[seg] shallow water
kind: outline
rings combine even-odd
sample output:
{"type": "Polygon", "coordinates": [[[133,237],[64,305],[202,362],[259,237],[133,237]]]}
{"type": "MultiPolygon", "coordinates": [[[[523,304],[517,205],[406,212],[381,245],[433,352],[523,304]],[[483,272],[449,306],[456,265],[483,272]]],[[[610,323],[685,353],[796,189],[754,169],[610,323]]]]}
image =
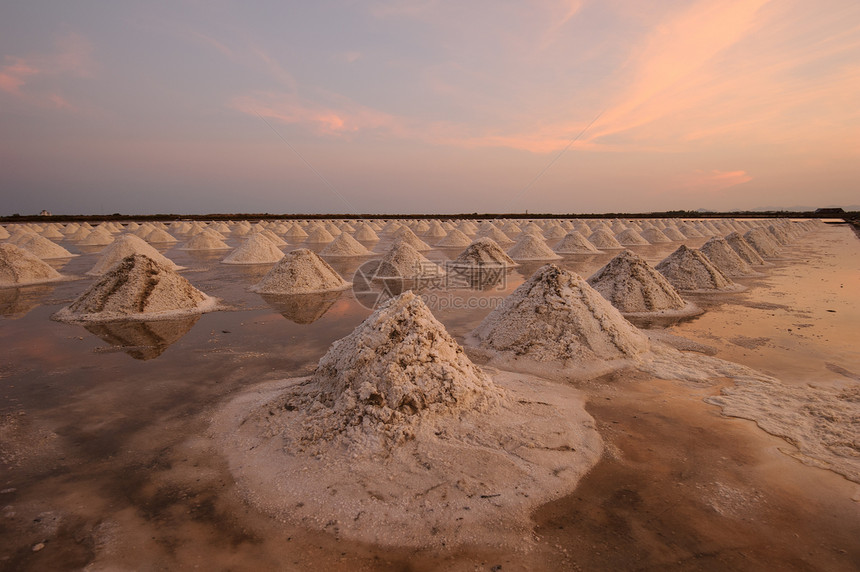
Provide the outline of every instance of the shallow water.
{"type": "MultiPolygon", "coordinates": [[[[467,549],[445,552],[378,549],[272,520],[247,508],[238,496],[224,463],[205,438],[211,410],[256,383],[309,373],[333,341],[346,335],[370,312],[350,291],[313,300],[272,300],[247,291],[271,267],[219,265],[226,252],[206,253],[179,250],[174,246],[158,246],[194,285],[232,308],[168,325],[91,328],[55,322],[49,316],[77,297],[94,279],[87,278],[43,286],[0,290],[0,420],[0,537],[0,569],[169,569],[192,567],[244,570],[265,568],[386,569],[490,569],[663,568],[754,568],[775,561],[787,569],[852,569],[860,560],[859,487],[830,472],[804,465],[778,451],[788,444],[745,421],[725,418],[701,399],[719,390],[653,380],[642,375],[612,376],[581,386],[610,451],[574,494],[537,511],[537,541],[532,551],[467,549]]],[[[744,293],[693,297],[707,313],[669,326],[668,331],[714,347],[717,357],[748,365],[790,383],[839,387],[860,381],[860,242],[846,226],[825,226],[795,244],[759,278],[740,281],[749,287],[744,293]]],[[[433,284],[419,285],[432,311],[456,338],[461,338],[542,263],[528,263],[474,289],[433,284]]],[[[61,240],[63,247],[82,255],[56,264],[64,274],[83,276],[99,256],[61,240]]],[[[558,264],[588,277],[615,255],[566,256],[558,264]]],[[[673,243],[632,249],[654,264],[678,247],[673,243]]],[[[332,261],[347,280],[365,259],[332,261]]],[[[434,250],[425,254],[437,263],[455,257],[458,251],[434,250]]],[[[385,238],[371,247],[382,253],[390,242],[385,238]]]]}

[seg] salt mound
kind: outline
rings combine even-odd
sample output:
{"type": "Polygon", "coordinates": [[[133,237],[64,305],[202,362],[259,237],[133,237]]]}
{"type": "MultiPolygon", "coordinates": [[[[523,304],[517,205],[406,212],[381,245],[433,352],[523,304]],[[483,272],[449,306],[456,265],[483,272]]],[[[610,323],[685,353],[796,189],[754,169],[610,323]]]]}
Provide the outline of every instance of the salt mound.
{"type": "Polygon", "coordinates": [[[445,237],[448,233],[446,231],[439,221],[433,221],[429,226],[427,230],[424,234],[424,236],[432,240],[438,240],[445,237]]]}
{"type": "Polygon", "coordinates": [[[161,228],[156,227],[152,230],[146,234],[145,239],[147,242],[154,243],[168,243],[177,242],[177,239],[161,228]]]}
{"type": "Polygon", "coordinates": [[[354,238],[358,240],[367,242],[374,241],[378,241],[379,237],[373,228],[369,224],[365,222],[361,222],[358,226],[354,234],[354,238]]]}
{"type": "Polygon", "coordinates": [[[790,235],[784,226],[780,225],[769,225],[767,229],[766,229],[779,245],[783,246],[791,243],[792,239],[790,235]]]}
{"type": "Polygon", "coordinates": [[[479,233],[479,236],[490,238],[496,243],[500,245],[509,245],[514,244],[515,241],[509,238],[504,232],[500,230],[494,225],[490,225],[487,229],[479,233]]]}
{"type": "Polygon", "coordinates": [[[190,239],[178,249],[183,250],[221,250],[230,248],[222,239],[223,237],[218,233],[209,229],[205,229],[190,239]]]}
{"type": "Polygon", "coordinates": [[[519,371],[525,370],[555,376],[594,376],[628,363],[633,358],[649,349],[648,338],[628,321],[603,297],[576,274],[550,264],[542,267],[495,308],[467,338],[469,344],[487,351],[492,363],[519,371]]]}
{"type": "Polygon", "coordinates": [[[143,255],[133,253],[112,267],[110,271],[92,285],[70,305],[53,315],[54,320],[72,322],[106,322],[126,320],[139,320],[146,321],[173,318],[183,315],[196,314],[214,310],[217,303],[215,299],[199,291],[175,271],[143,255]]]}
{"type": "Polygon", "coordinates": [[[502,250],[500,246],[492,239],[488,237],[480,237],[473,242],[450,264],[454,266],[483,267],[510,267],[517,266],[517,263],[502,250]]]}
{"type": "Polygon", "coordinates": [[[290,240],[297,241],[303,240],[308,237],[308,233],[303,230],[299,224],[294,222],[288,228],[283,234],[283,236],[290,240]]]}
{"type": "Polygon", "coordinates": [[[559,254],[595,254],[600,252],[590,241],[577,231],[573,230],[566,234],[553,250],[559,254]]]}
{"type": "Polygon", "coordinates": [[[373,253],[364,246],[349,234],[347,232],[343,232],[323,249],[320,254],[324,256],[337,257],[351,257],[372,255],[373,253]]]}
{"type": "Polygon", "coordinates": [[[425,257],[408,243],[401,241],[396,241],[384,256],[380,264],[380,269],[388,269],[396,273],[392,276],[378,276],[382,278],[398,277],[410,279],[417,278],[439,276],[445,274],[440,267],[425,257]]]}
{"type": "Polygon", "coordinates": [[[720,237],[711,237],[699,250],[721,271],[728,277],[738,277],[756,275],[758,274],[751,266],[740,257],[724,238],[720,237]]]}
{"type": "Polygon", "coordinates": [[[306,242],[311,243],[328,243],[334,240],[334,236],[329,232],[325,229],[321,227],[316,227],[309,232],[306,242]]]}
{"type": "Polygon", "coordinates": [[[856,384],[840,390],[832,390],[807,386],[801,387],[786,385],[775,381],[737,380],[733,386],[721,389],[721,395],[705,398],[705,402],[722,407],[723,415],[752,420],[764,431],[786,439],[796,450],[779,449],[806,464],[833,471],[856,483],[860,483],[860,443],[856,440],[860,430],[860,387],[856,384]]]}
{"type": "Polygon", "coordinates": [[[521,233],[531,233],[544,239],[543,233],[543,229],[534,222],[530,221],[521,228],[521,233]]]}
{"type": "Polygon", "coordinates": [[[541,260],[554,260],[562,258],[550,249],[541,237],[525,230],[524,232],[513,247],[508,251],[508,255],[514,260],[520,261],[541,260]]]}
{"type": "Polygon", "coordinates": [[[218,437],[240,491],[253,504],[272,515],[324,531],[335,525],[339,537],[380,545],[449,547],[464,545],[527,545],[531,543],[531,512],[540,505],[569,493],[601,454],[602,445],[591,418],[584,411],[582,398],[575,390],[527,376],[498,373],[492,380],[472,362],[418,296],[408,292],[386,302],[346,337],[333,344],[312,377],[284,381],[233,400],[214,420],[211,432],[218,437]]]}
{"type": "MultiPolygon", "coordinates": [[[[91,231],[82,228],[78,232],[82,231],[87,234],[79,240],[78,243],[83,246],[105,246],[114,242],[115,238],[107,229],[99,227],[91,231]]],[[[76,232],[73,236],[77,236],[76,232]]]]}
{"type": "Polygon", "coordinates": [[[446,237],[445,237],[435,244],[437,247],[446,248],[458,248],[468,246],[473,241],[464,233],[456,228],[449,231],[446,237]]]}
{"type": "Polygon", "coordinates": [[[745,240],[755,249],[762,258],[771,258],[779,256],[780,252],[780,248],[769,233],[764,229],[758,228],[748,230],[744,235],[745,240]]]}
{"type": "Polygon", "coordinates": [[[272,294],[297,294],[316,293],[342,290],[350,287],[352,283],[347,282],[324,260],[320,256],[308,249],[296,249],[283,256],[259,283],[251,287],[251,291],[272,294]]]}
{"type": "Polygon", "coordinates": [[[668,243],[673,241],[665,232],[660,230],[656,228],[650,228],[644,229],[641,233],[642,238],[651,244],[655,244],[668,243]]]}
{"type": "Polygon", "coordinates": [[[46,238],[36,234],[31,234],[16,242],[18,246],[28,251],[43,260],[53,259],[70,258],[76,256],[63,247],[46,238]]]}
{"type": "Polygon", "coordinates": [[[394,234],[394,239],[397,241],[405,242],[407,243],[418,251],[427,251],[432,249],[428,244],[416,236],[414,232],[407,227],[403,227],[394,234]]]}
{"type": "Polygon", "coordinates": [[[629,228],[615,235],[615,239],[623,246],[639,246],[650,245],[649,241],[642,237],[638,232],[631,228],[629,228]]]}
{"type": "Polygon", "coordinates": [[[45,262],[28,251],[10,243],[0,243],[0,287],[12,287],[64,280],[63,276],[45,262]]]}
{"type": "Polygon", "coordinates": [[[267,228],[262,229],[257,231],[271,241],[275,246],[279,247],[286,246],[287,242],[282,239],[278,236],[272,231],[267,228]]]}
{"type": "Polygon", "coordinates": [[[752,266],[762,266],[767,264],[754,248],[741,236],[739,232],[733,232],[726,236],[726,241],[737,254],[746,262],[752,266]]]}
{"type": "Polygon", "coordinates": [[[624,315],[647,315],[680,316],[702,313],[699,308],[683,299],[665,277],[655,270],[641,257],[628,250],[624,250],[586,281],[624,315]]]}
{"type": "Polygon", "coordinates": [[[1,225],[0,226],[0,240],[4,240],[9,238],[10,236],[9,232],[6,229],[6,228],[1,225]]]}
{"type": "Polygon", "coordinates": [[[622,249],[624,248],[610,231],[601,228],[596,230],[589,235],[588,240],[597,248],[601,250],[618,249],[622,249]]]}
{"type": "Polygon", "coordinates": [[[692,292],[725,291],[736,291],[742,288],[716,268],[705,255],[698,251],[682,245],[671,254],[658,264],[655,268],[678,290],[692,292]]]}
{"type": "Polygon", "coordinates": [[[283,252],[267,238],[259,233],[254,233],[249,236],[241,245],[225,257],[221,262],[225,264],[261,264],[277,262],[283,257],[283,252]]]}
{"type": "Polygon", "coordinates": [[[116,263],[133,254],[140,254],[145,256],[172,270],[182,269],[160,253],[154,248],[142,239],[134,235],[129,234],[118,238],[114,243],[102,250],[99,259],[90,271],[85,274],[95,276],[106,274],[116,263]]]}

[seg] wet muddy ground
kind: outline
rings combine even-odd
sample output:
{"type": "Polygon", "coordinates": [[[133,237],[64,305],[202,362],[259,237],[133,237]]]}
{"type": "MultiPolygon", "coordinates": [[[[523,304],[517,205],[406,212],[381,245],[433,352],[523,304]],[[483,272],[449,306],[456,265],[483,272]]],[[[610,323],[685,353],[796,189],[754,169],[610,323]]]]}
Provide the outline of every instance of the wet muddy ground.
{"type": "MultiPolygon", "coordinates": [[[[274,304],[247,290],[269,267],[243,268],[217,264],[223,254],[196,254],[168,248],[165,254],[188,269],[182,274],[204,292],[218,297],[234,308],[163,326],[93,329],[50,321],[50,315],[74,299],[93,279],[0,291],[0,539],[0,570],[308,569],[353,570],[641,570],[857,570],[860,560],[860,486],[832,472],[803,464],[785,453],[792,445],[759,429],[754,422],[721,416],[720,409],[701,400],[733,382],[721,379],[708,386],[653,379],[638,372],[622,372],[579,384],[607,446],[604,456],[573,494],[537,509],[534,534],[520,546],[504,550],[475,547],[444,551],[378,549],[268,518],[243,504],[224,462],[207,437],[210,415],[225,401],[257,383],[309,373],[333,341],[347,334],[370,312],[349,292],[299,308],[274,304]]],[[[695,298],[707,313],[679,323],[650,325],[710,346],[718,357],[748,365],[791,384],[841,388],[860,379],[860,242],[847,226],[825,226],[791,248],[760,277],[745,281],[747,292],[695,298]]],[[[512,271],[497,285],[476,290],[427,289],[433,312],[459,340],[539,265],[532,263],[512,271]]],[[[590,257],[566,257],[560,264],[587,277],[613,257],[608,253],[590,257]]],[[[63,273],[82,275],[98,257],[91,251],[62,264],[63,273]]],[[[674,244],[634,249],[654,264],[678,246],[674,244]]],[[[347,277],[361,261],[335,265],[347,277]]],[[[443,261],[458,252],[432,251],[430,258],[443,261]]]]}

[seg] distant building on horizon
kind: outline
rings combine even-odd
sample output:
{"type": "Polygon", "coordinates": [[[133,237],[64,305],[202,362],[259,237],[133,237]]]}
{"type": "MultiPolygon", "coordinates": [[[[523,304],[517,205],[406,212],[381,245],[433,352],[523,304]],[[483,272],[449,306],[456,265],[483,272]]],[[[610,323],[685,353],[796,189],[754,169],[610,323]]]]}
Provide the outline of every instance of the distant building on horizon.
{"type": "Polygon", "coordinates": [[[39,216],[53,216],[50,214],[52,213],[48,211],[43,209],[39,214],[39,216]]]}

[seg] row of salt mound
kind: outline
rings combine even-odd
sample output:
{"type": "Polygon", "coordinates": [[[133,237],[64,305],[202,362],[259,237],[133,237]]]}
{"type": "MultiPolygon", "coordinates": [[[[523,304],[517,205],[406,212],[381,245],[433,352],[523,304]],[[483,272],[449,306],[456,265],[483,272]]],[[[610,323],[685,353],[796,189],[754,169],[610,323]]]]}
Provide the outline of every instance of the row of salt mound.
{"type": "Polygon", "coordinates": [[[615,235],[616,240],[623,246],[639,246],[650,245],[649,241],[642,237],[639,233],[632,229],[627,229],[615,235]]]}
{"type": "Polygon", "coordinates": [[[524,232],[515,245],[508,251],[508,255],[515,261],[529,261],[556,260],[562,258],[548,247],[545,241],[539,236],[530,232],[524,232]]]}
{"type": "Polygon", "coordinates": [[[241,245],[220,261],[224,264],[263,264],[276,262],[282,258],[284,254],[280,249],[261,233],[256,233],[248,236],[241,245]]]}
{"type": "Polygon", "coordinates": [[[517,263],[509,256],[504,251],[494,240],[488,237],[481,237],[472,242],[455,260],[451,262],[451,266],[474,267],[510,267],[517,266],[517,263]]]}
{"type": "Polygon", "coordinates": [[[467,337],[467,343],[487,352],[491,364],[507,369],[532,373],[548,377],[564,376],[573,377],[598,375],[625,364],[650,348],[648,337],[626,320],[615,307],[578,275],[549,264],[541,268],[511,294],[482,321],[467,337]]]}
{"type": "Polygon", "coordinates": [[[324,256],[333,257],[356,257],[373,255],[374,254],[347,232],[343,232],[321,250],[320,254],[324,256]]]}
{"type": "Polygon", "coordinates": [[[93,268],[86,273],[87,275],[98,276],[105,274],[117,263],[132,254],[141,254],[172,270],[178,270],[182,268],[164,256],[144,240],[134,235],[130,234],[121,237],[101,251],[99,258],[93,268]]]}
{"type": "Polygon", "coordinates": [[[13,287],[59,281],[65,279],[59,272],[30,252],[11,243],[0,243],[0,287],[13,287]]]}
{"type": "Polygon", "coordinates": [[[296,249],[283,256],[258,284],[251,287],[251,291],[269,294],[305,294],[339,291],[350,287],[351,283],[344,280],[329,264],[313,251],[306,249],[296,249]]]}
{"type": "Polygon", "coordinates": [[[576,390],[498,373],[501,388],[472,362],[418,296],[407,292],[382,304],[349,335],[333,343],[310,378],[287,380],[260,397],[238,398],[214,418],[213,430],[224,438],[225,455],[238,485],[265,511],[320,529],[335,520],[342,536],[364,542],[402,546],[452,545],[520,542],[532,528],[531,510],[551,499],[568,493],[599,456],[602,444],[576,390]],[[501,495],[491,503],[469,502],[488,491],[515,490],[520,494],[501,495]],[[338,489],[337,498],[325,493],[335,485],[338,489]]]}
{"type": "Polygon", "coordinates": [[[740,290],[744,288],[736,283],[729,278],[709,260],[707,256],[697,250],[688,248],[685,244],[681,246],[654,267],[680,292],[708,292],[719,291],[730,292],[740,290]]]}
{"type": "Polygon", "coordinates": [[[44,260],[70,258],[76,256],[63,247],[46,238],[34,233],[27,233],[19,236],[13,243],[28,251],[37,257],[44,260]]]}
{"type": "Polygon", "coordinates": [[[552,249],[559,254],[596,254],[601,251],[579,232],[574,230],[566,234],[558,244],[552,249]]]}
{"type": "Polygon", "coordinates": [[[224,241],[223,236],[219,233],[209,229],[204,230],[193,236],[178,249],[181,250],[220,250],[231,249],[224,241]]]}
{"type": "Polygon", "coordinates": [[[628,250],[624,250],[586,281],[624,315],[639,316],[671,316],[678,317],[698,314],[702,311],[693,304],[685,301],[667,279],[647,263],[643,258],[628,250]]]}
{"type": "Polygon", "coordinates": [[[711,262],[729,278],[759,275],[747,262],[745,262],[723,237],[712,237],[702,246],[699,249],[711,262]]]}
{"type": "Polygon", "coordinates": [[[122,259],[72,303],[52,316],[55,320],[69,322],[108,322],[122,320],[152,320],[167,319],[214,310],[217,305],[217,300],[199,291],[174,270],[141,254],[133,254],[122,259]]]}
{"type": "Polygon", "coordinates": [[[744,238],[739,232],[735,231],[726,236],[725,240],[740,257],[751,266],[763,266],[767,264],[761,256],[744,238]]]}
{"type": "Polygon", "coordinates": [[[659,229],[653,227],[642,230],[641,235],[649,244],[656,244],[669,243],[673,240],[667,236],[664,232],[659,229]]]}
{"type": "Polygon", "coordinates": [[[779,256],[780,252],[780,248],[770,234],[762,227],[751,229],[744,234],[744,238],[752,248],[754,248],[762,258],[773,258],[779,256]]]}

